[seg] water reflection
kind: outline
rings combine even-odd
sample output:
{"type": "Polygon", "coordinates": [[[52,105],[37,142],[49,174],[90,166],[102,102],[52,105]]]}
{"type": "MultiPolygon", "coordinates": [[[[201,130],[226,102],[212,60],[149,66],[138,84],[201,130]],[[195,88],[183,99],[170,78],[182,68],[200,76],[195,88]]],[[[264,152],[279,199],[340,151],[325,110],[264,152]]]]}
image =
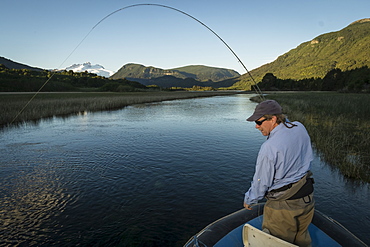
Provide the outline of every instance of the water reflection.
{"type": "MultiPolygon", "coordinates": [[[[18,245],[71,246],[79,245],[112,246],[182,246],[188,238],[211,222],[242,207],[243,194],[248,188],[253,175],[256,156],[264,137],[245,119],[253,112],[255,104],[250,102],[247,94],[234,96],[191,99],[133,106],[117,111],[85,114],[69,118],[56,118],[51,121],[43,121],[37,126],[28,125],[3,131],[0,136],[0,154],[2,158],[0,162],[0,221],[4,222],[0,229],[0,238],[8,244],[18,245]]],[[[366,241],[368,221],[358,222],[359,218],[369,220],[370,214],[366,208],[370,198],[368,185],[352,184],[316,156],[313,167],[316,184],[317,207],[323,212],[336,219],[366,241]]]]}
{"type": "MultiPolygon", "coordinates": [[[[23,242],[34,244],[45,241],[50,237],[50,233],[56,234],[55,229],[49,228],[49,224],[53,217],[60,215],[64,210],[66,206],[72,199],[71,195],[65,193],[60,182],[60,174],[56,170],[51,163],[46,164],[34,167],[30,164],[25,164],[22,168],[18,167],[17,171],[12,171],[13,174],[7,178],[3,178],[2,185],[1,209],[0,212],[2,225],[1,230],[2,234],[1,238],[4,244],[19,244],[23,242]]],[[[4,169],[4,165],[0,168],[4,169]]]]}

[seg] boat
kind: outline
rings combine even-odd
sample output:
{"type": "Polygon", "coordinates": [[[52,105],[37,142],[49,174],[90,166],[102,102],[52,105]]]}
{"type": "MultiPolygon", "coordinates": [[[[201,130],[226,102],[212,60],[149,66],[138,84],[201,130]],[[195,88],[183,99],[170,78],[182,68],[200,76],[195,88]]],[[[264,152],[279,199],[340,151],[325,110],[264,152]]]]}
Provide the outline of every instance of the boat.
{"type": "MultiPolygon", "coordinates": [[[[259,203],[252,207],[252,210],[242,209],[219,219],[207,226],[202,230],[188,240],[184,247],[242,247],[246,246],[250,247],[257,246],[270,247],[287,246],[296,246],[273,236],[263,231],[262,230],[263,213],[264,203],[259,203]]],[[[315,209],[314,217],[309,227],[309,232],[312,240],[311,247],[320,247],[349,246],[353,247],[360,246],[368,246],[338,222],[315,209]]]]}

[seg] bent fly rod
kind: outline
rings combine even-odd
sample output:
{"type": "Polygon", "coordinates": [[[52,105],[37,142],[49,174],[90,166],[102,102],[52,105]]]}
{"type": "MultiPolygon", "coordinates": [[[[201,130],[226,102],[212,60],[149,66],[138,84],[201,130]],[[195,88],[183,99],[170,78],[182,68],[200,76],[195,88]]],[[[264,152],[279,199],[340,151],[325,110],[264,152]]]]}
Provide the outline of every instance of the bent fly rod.
{"type": "MultiPolygon", "coordinates": [[[[242,61],[228,44],[214,31],[204,23],[198,19],[187,13],[183,11],[176,8],[165,5],[160,4],[144,3],[139,4],[135,4],[124,7],[116,10],[107,15],[94,25],[91,29],[78,44],[65,59],[58,68],[59,69],[72,55],[90,34],[98,25],[111,16],[123,10],[135,7],[144,6],[152,6],[165,8],[176,11],[189,17],[197,22],[206,28],[218,38],[228,49],[242,66],[250,77],[253,83],[254,83],[253,87],[261,100],[265,100],[263,94],[250,72],[246,67],[242,61]]],[[[13,119],[10,124],[12,124],[25,109],[29,104],[40,92],[57,72],[56,69],[39,89],[31,98],[13,119]]]]}

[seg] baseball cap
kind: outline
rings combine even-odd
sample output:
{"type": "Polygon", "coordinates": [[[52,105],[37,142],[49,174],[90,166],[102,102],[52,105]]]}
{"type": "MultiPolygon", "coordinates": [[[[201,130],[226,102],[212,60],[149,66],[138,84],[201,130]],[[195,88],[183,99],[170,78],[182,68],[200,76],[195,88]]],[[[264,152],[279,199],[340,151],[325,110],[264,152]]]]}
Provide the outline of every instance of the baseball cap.
{"type": "Polygon", "coordinates": [[[267,100],[262,102],[257,105],[254,112],[247,120],[248,121],[255,121],[262,117],[262,116],[267,115],[282,114],[282,107],[274,100],[267,100]]]}

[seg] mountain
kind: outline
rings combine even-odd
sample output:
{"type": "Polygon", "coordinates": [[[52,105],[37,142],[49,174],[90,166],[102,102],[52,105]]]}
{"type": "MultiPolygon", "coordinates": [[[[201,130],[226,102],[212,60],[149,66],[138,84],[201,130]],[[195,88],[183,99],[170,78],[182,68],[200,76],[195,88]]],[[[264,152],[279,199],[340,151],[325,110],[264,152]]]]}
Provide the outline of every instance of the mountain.
{"type": "MultiPolygon", "coordinates": [[[[301,44],[297,47],[280,56],[274,61],[251,71],[251,73],[257,83],[268,73],[271,73],[278,78],[285,79],[301,80],[307,78],[323,78],[330,71],[336,69],[343,71],[348,71],[361,68],[366,66],[370,68],[370,58],[369,54],[370,48],[370,18],[366,18],[354,22],[339,31],[323,34],[301,44]]],[[[229,80],[229,83],[235,83],[231,88],[249,90],[250,86],[254,84],[247,73],[236,79],[229,80]]]]}
{"type": "Polygon", "coordinates": [[[2,64],[9,69],[26,69],[36,71],[42,71],[42,69],[34,67],[29,66],[24,64],[18,63],[3,57],[0,57],[0,64],[2,64]]]}
{"type": "Polygon", "coordinates": [[[107,70],[102,66],[98,64],[93,65],[89,62],[85,62],[87,63],[79,64],[74,64],[64,69],[60,69],[68,71],[71,70],[75,72],[83,72],[87,71],[89,73],[93,73],[99,75],[99,76],[108,77],[112,76],[114,73],[114,71],[107,70]]]}
{"type": "Polygon", "coordinates": [[[193,65],[171,69],[164,69],[152,67],[148,67],[138,64],[129,63],[121,67],[111,78],[114,79],[120,79],[125,78],[129,80],[137,81],[145,85],[157,85],[161,87],[185,87],[197,85],[200,86],[211,86],[217,82],[223,81],[223,80],[240,76],[238,72],[228,69],[211,67],[200,65],[193,65]]]}
{"type": "Polygon", "coordinates": [[[173,76],[177,78],[185,79],[187,76],[183,75],[177,71],[167,70],[162,69],[153,67],[148,67],[138,64],[130,63],[121,67],[116,73],[111,76],[111,79],[121,79],[125,78],[136,79],[151,79],[160,77],[165,76],[173,76]]]}
{"type": "Polygon", "coordinates": [[[240,74],[234,70],[228,69],[211,67],[207,66],[199,65],[188,65],[190,66],[186,66],[172,69],[172,70],[177,71],[191,78],[202,81],[207,81],[212,80],[210,81],[217,82],[222,81],[226,79],[232,78],[240,76],[240,74]]]}

